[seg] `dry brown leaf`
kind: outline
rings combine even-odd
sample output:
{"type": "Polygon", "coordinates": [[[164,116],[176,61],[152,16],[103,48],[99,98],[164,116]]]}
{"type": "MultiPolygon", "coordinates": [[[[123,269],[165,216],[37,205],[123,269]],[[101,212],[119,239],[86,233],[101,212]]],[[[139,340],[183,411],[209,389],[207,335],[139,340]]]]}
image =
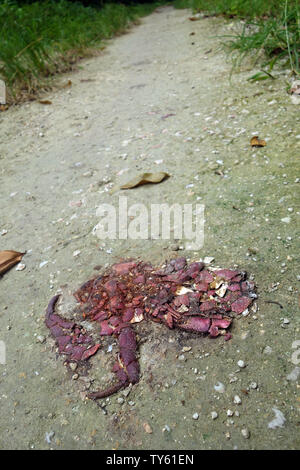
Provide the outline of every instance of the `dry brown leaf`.
{"type": "Polygon", "coordinates": [[[52,101],[48,100],[39,100],[39,103],[45,105],[51,105],[52,103],[52,101]]]}
{"type": "Polygon", "coordinates": [[[71,86],[72,85],[72,81],[70,80],[68,80],[66,84],[63,85],[63,88],[66,88],[71,86]]]}
{"type": "Polygon", "coordinates": [[[1,104],[0,107],[0,111],[3,112],[7,110],[8,110],[9,106],[7,105],[1,104]]]}
{"type": "Polygon", "coordinates": [[[192,16],[194,17],[189,17],[189,20],[192,21],[196,21],[200,20],[200,17],[192,16]]]}
{"type": "Polygon", "coordinates": [[[22,257],[25,253],[18,252],[11,250],[3,250],[5,251],[0,251],[0,275],[2,274],[21,261],[22,257]]]}
{"type": "Polygon", "coordinates": [[[130,189],[138,186],[141,185],[149,183],[159,183],[164,180],[164,179],[169,177],[169,174],[164,172],[159,172],[157,173],[145,173],[141,175],[139,175],[127,183],[121,186],[121,189],[130,189]]]}
{"type": "Polygon", "coordinates": [[[250,141],[251,146],[254,147],[262,147],[266,146],[266,141],[261,139],[260,140],[258,136],[253,136],[250,141]]]}

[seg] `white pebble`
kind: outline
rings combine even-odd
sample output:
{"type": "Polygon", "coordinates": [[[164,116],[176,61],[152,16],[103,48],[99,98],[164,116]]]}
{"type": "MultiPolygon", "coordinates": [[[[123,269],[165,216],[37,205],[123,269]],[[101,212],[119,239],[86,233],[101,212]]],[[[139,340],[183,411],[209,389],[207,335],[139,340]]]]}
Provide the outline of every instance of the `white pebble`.
{"type": "Polygon", "coordinates": [[[194,420],[198,420],[199,416],[200,415],[196,412],[197,413],[194,413],[192,417],[193,417],[194,420]]]}
{"type": "Polygon", "coordinates": [[[243,428],[241,431],[242,436],[246,439],[248,439],[250,437],[250,433],[248,429],[247,428],[243,428]]]}
{"type": "Polygon", "coordinates": [[[19,263],[16,268],[16,271],[23,271],[26,267],[26,265],[22,263],[19,263]]]}
{"type": "Polygon", "coordinates": [[[237,365],[241,368],[245,368],[246,366],[245,362],[243,360],[239,360],[237,363],[237,365]]]}
{"type": "Polygon", "coordinates": [[[54,431],[50,431],[49,434],[47,431],[45,434],[45,439],[48,444],[52,443],[51,442],[51,439],[54,437],[55,433],[54,431]]]}
{"type": "Polygon", "coordinates": [[[268,428],[273,429],[277,428],[278,427],[283,427],[286,420],[282,412],[279,410],[275,408],[272,408],[275,414],[275,418],[270,422],[268,424],[268,428]]]}
{"type": "Polygon", "coordinates": [[[217,419],[218,415],[218,413],[214,411],[212,412],[211,413],[211,417],[213,420],[217,419]]]}
{"type": "Polygon", "coordinates": [[[46,338],[44,336],[40,335],[38,335],[36,339],[37,339],[38,342],[43,343],[44,343],[46,338]]]}
{"type": "Polygon", "coordinates": [[[224,393],[225,389],[225,387],[223,383],[219,382],[217,382],[217,383],[214,387],[215,391],[219,392],[220,393],[224,393]]]}
{"type": "Polygon", "coordinates": [[[39,264],[39,268],[41,268],[49,263],[47,262],[49,261],[44,261],[39,264]]]}
{"type": "Polygon", "coordinates": [[[235,395],[234,398],[234,400],[233,400],[235,404],[241,404],[242,400],[241,399],[238,395],[235,395]]]}

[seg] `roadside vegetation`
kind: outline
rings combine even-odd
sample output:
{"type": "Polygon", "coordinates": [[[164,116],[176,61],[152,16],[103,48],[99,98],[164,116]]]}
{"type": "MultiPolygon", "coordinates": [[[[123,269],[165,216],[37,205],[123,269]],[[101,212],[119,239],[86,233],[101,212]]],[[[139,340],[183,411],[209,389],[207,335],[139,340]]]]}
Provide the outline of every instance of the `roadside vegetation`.
{"type": "Polygon", "coordinates": [[[209,15],[221,15],[230,18],[237,18],[242,20],[240,30],[224,38],[226,48],[232,52],[237,52],[234,64],[240,64],[245,57],[251,55],[254,64],[259,63],[267,72],[263,75],[258,75],[256,79],[267,78],[276,63],[288,68],[296,75],[300,74],[300,0],[175,0],[175,6],[179,8],[191,7],[195,13],[203,12],[209,15]]]}
{"type": "Polygon", "coordinates": [[[92,6],[86,6],[81,3],[76,3],[65,0],[46,0],[33,3],[11,0],[0,1],[0,78],[6,82],[8,102],[17,101],[34,95],[37,89],[46,88],[50,82],[46,79],[58,72],[70,70],[79,59],[87,56],[97,49],[101,48],[103,41],[115,35],[126,31],[129,25],[137,21],[139,17],[149,14],[158,5],[154,3],[141,3],[134,5],[127,5],[119,3],[107,3],[103,5],[103,1],[94,1],[92,6]]]}
{"type": "Polygon", "coordinates": [[[253,56],[254,62],[259,62],[266,72],[264,76],[258,75],[257,79],[269,77],[276,62],[287,67],[295,74],[300,74],[300,0],[177,0],[171,1],[163,0],[146,3],[142,0],[138,2],[127,0],[83,0],[76,2],[65,0],[45,0],[33,2],[29,0],[0,0],[0,78],[6,82],[8,103],[34,97],[38,89],[50,87],[50,79],[55,73],[71,70],[79,59],[94,53],[103,46],[106,39],[126,31],[131,23],[137,22],[139,17],[149,14],[159,5],[171,4],[178,8],[191,8],[194,13],[201,12],[208,15],[220,15],[241,20],[240,30],[222,39],[229,50],[235,54],[237,65],[249,54],[253,56]]]}

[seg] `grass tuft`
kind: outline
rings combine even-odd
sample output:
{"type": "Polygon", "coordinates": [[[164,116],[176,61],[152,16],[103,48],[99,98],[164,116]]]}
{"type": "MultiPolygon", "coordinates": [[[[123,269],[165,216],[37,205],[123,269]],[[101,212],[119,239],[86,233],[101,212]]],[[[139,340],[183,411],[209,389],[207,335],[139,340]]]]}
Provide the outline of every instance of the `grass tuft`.
{"type": "Polygon", "coordinates": [[[299,0],[175,0],[174,5],[179,8],[190,7],[196,12],[202,11],[211,15],[220,15],[231,18],[236,17],[243,20],[243,27],[241,31],[228,36],[229,40],[226,44],[230,51],[238,53],[238,58],[234,64],[240,64],[245,57],[252,54],[254,55],[254,62],[261,61],[263,67],[267,67],[269,72],[273,69],[274,65],[279,62],[284,66],[288,67],[294,74],[300,74],[300,5],[299,0]]]}

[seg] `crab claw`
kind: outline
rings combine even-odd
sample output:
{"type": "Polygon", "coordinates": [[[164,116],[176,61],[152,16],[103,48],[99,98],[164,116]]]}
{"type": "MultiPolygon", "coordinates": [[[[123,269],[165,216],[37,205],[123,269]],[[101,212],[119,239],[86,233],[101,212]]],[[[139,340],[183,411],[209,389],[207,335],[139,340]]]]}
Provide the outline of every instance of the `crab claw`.
{"type": "Polygon", "coordinates": [[[191,317],[189,317],[183,322],[179,324],[178,322],[177,326],[181,329],[185,329],[183,330],[191,331],[197,333],[204,333],[208,332],[211,324],[211,320],[210,318],[206,318],[195,316],[191,317]]]}

